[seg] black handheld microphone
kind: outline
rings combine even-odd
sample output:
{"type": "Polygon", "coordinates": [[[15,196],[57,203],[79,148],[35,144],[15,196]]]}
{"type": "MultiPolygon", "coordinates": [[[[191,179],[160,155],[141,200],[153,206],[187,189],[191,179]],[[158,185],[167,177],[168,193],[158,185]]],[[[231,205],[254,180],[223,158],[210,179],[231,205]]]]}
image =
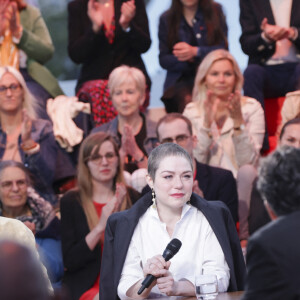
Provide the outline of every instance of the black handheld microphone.
{"type": "MultiPolygon", "coordinates": [[[[180,249],[182,244],[181,241],[175,238],[174,240],[173,238],[167,246],[162,255],[165,260],[165,261],[169,261],[179,250],[180,249]]],[[[143,292],[145,288],[148,288],[155,279],[156,277],[150,274],[149,273],[143,281],[141,287],[138,292],[138,296],[139,295],[143,292]]]]}

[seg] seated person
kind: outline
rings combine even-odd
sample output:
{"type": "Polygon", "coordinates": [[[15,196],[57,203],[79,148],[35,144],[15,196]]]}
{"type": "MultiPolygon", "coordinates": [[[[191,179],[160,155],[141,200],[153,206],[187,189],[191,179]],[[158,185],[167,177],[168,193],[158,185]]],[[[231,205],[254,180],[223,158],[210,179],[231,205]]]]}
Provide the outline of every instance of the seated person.
{"type": "Polygon", "coordinates": [[[220,49],[210,52],[203,60],[199,67],[195,81],[193,93],[193,102],[188,104],[185,109],[183,114],[190,119],[193,125],[193,131],[197,138],[197,146],[194,150],[194,155],[197,161],[214,166],[230,170],[237,179],[237,184],[239,203],[240,239],[244,239],[248,237],[248,227],[247,220],[252,184],[257,174],[256,167],[259,159],[265,130],[264,115],[262,107],[255,99],[243,96],[239,93],[242,89],[243,77],[235,59],[228,51],[220,49]]]}
{"type": "Polygon", "coordinates": [[[146,299],[151,293],[166,294],[170,296],[195,296],[194,277],[202,268],[205,273],[212,273],[218,276],[219,292],[242,290],[245,276],[245,266],[234,222],[228,209],[224,203],[219,201],[207,201],[192,192],[193,186],[193,162],[187,152],[177,144],[171,143],[166,143],[155,148],[149,155],[147,180],[153,192],[145,195],[129,210],[114,214],[108,219],[105,234],[105,241],[100,279],[100,299],[146,299]],[[168,263],[164,262],[161,253],[172,238],[177,238],[182,241],[182,246],[178,254],[168,263]],[[160,278],[154,280],[153,284],[140,295],[136,295],[144,278],[148,273],[160,278]]]}
{"type": "Polygon", "coordinates": [[[197,144],[197,137],[192,132],[192,125],[189,119],[178,113],[170,113],[160,119],[157,124],[157,136],[160,144],[161,143],[171,142],[176,143],[185,149],[189,154],[193,160],[194,180],[193,192],[196,193],[207,200],[219,200],[224,202],[228,207],[235,222],[238,222],[238,199],[235,179],[230,171],[216,167],[212,167],[206,164],[200,163],[193,157],[193,150],[197,144]]]}
{"type": "Polygon", "coordinates": [[[72,299],[92,299],[99,293],[99,279],[101,256],[104,239],[104,230],[106,225],[106,221],[109,215],[116,211],[127,209],[139,198],[139,193],[130,188],[126,187],[123,175],[123,169],[120,158],[118,148],[113,138],[106,133],[100,132],[89,135],[80,146],[77,178],[78,188],[69,191],[62,197],[60,202],[62,242],[62,247],[65,270],[63,281],[70,292],[72,299]]]}
{"type": "MultiPolygon", "coordinates": [[[[39,255],[37,251],[35,239],[33,234],[31,230],[20,221],[15,219],[7,218],[0,216],[0,240],[7,240],[22,244],[30,249],[34,252],[38,259],[39,255]]],[[[45,267],[41,263],[42,271],[41,277],[44,277],[47,286],[42,288],[47,290],[50,296],[53,292],[45,267]]],[[[8,276],[7,269],[2,267],[1,264],[0,271],[4,271],[4,275],[1,275],[0,278],[3,279],[8,276]]],[[[14,290],[18,290],[19,286],[14,286],[14,290]]],[[[3,253],[1,253],[0,258],[4,257],[3,253]]],[[[3,290],[2,285],[1,287],[1,293],[3,290]]],[[[21,281],[24,282],[24,276],[21,281]]],[[[13,299],[18,299],[18,298],[10,298],[13,299]]],[[[23,299],[23,297],[19,298],[20,299],[23,299]]],[[[6,261],[4,258],[4,262],[6,261]]],[[[11,293],[8,294],[12,295],[11,293]]],[[[32,283],[32,281],[29,282],[32,283]]],[[[35,284],[36,286],[36,281],[35,284]]]]}
{"type": "MultiPolygon", "coordinates": [[[[12,67],[0,67],[0,160],[14,160],[23,163],[30,172],[33,177],[33,185],[37,192],[44,198],[53,204],[57,201],[52,187],[55,177],[55,172],[58,161],[57,157],[62,151],[57,145],[54,138],[52,126],[50,122],[46,120],[36,118],[36,102],[34,97],[30,94],[23,77],[18,70],[12,67]]],[[[68,157],[64,157],[64,172],[73,171],[73,166],[68,162],[68,157]]]]}
{"type": "Polygon", "coordinates": [[[35,250],[15,241],[7,240],[2,240],[0,243],[0,289],[1,299],[6,300],[14,300],[18,299],[27,300],[51,300],[50,296],[47,290],[47,282],[44,277],[41,266],[38,259],[35,254],[35,250]]]}
{"type": "Polygon", "coordinates": [[[287,93],[286,96],[285,100],[281,109],[281,117],[282,117],[280,130],[277,131],[280,132],[282,126],[288,121],[297,117],[300,117],[300,90],[296,90],[298,91],[287,93]]]}
{"type": "MultiPolygon", "coordinates": [[[[258,99],[264,109],[264,99],[279,97],[298,88],[300,75],[300,13],[300,3],[296,0],[271,0],[267,1],[244,0],[240,0],[240,20],[242,31],[240,39],[241,46],[244,53],[249,56],[249,62],[244,74],[244,95],[258,99]]],[[[263,150],[269,149],[267,134],[264,140],[263,150]]]]}
{"type": "Polygon", "coordinates": [[[28,172],[25,166],[21,163],[12,160],[0,162],[0,216],[18,219],[24,223],[35,235],[39,253],[42,260],[47,269],[53,287],[59,287],[63,274],[63,265],[61,249],[60,232],[60,222],[56,216],[54,211],[51,205],[37,194],[30,186],[30,181],[28,172]]]}
{"type": "Polygon", "coordinates": [[[44,65],[52,58],[54,51],[54,47],[47,27],[39,9],[31,5],[26,3],[26,0],[11,0],[9,1],[2,1],[0,27],[0,45],[5,39],[5,30],[9,29],[12,36],[12,41],[18,50],[17,56],[19,57],[17,64],[8,64],[19,69],[25,80],[28,88],[37,100],[37,113],[40,118],[49,119],[46,110],[46,103],[47,99],[63,94],[63,92],[59,85],[57,80],[44,65]]]}
{"type": "Polygon", "coordinates": [[[120,147],[120,155],[122,160],[125,165],[124,169],[130,173],[139,168],[146,168],[147,164],[147,157],[149,153],[155,146],[156,138],[154,122],[146,118],[144,114],[140,113],[139,107],[145,102],[146,82],[143,72],[136,68],[126,66],[122,66],[114,69],[110,74],[108,84],[110,91],[112,102],[118,113],[117,117],[107,123],[93,129],[91,133],[102,131],[114,136],[120,147]]]}
{"type": "MultiPolygon", "coordinates": [[[[267,212],[263,203],[263,199],[261,198],[260,194],[257,189],[257,185],[255,180],[253,187],[250,203],[249,216],[248,220],[249,226],[249,235],[253,234],[257,229],[270,222],[270,217],[267,212]]],[[[279,138],[279,142],[278,146],[282,146],[284,145],[291,146],[296,148],[300,148],[300,117],[291,120],[284,124],[281,131],[279,138]]]]}
{"type": "Polygon", "coordinates": [[[263,227],[250,237],[247,250],[247,270],[248,270],[245,293],[242,300],[254,300],[261,299],[268,300],[291,299],[299,299],[300,291],[299,279],[300,277],[300,244],[299,240],[300,214],[300,148],[285,146],[278,149],[269,156],[264,159],[259,172],[258,185],[258,189],[263,199],[269,214],[273,221],[263,227]]]}

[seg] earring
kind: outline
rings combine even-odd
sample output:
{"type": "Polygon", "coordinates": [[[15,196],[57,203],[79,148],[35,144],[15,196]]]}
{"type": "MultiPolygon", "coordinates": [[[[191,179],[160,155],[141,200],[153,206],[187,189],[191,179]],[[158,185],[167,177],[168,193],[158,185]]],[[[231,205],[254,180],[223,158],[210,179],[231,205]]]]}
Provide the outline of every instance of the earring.
{"type": "Polygon", "coordinates": [[[152,200],[155,205],[156,201],[155,192],[153,188],[152,189],[152,200]]]}

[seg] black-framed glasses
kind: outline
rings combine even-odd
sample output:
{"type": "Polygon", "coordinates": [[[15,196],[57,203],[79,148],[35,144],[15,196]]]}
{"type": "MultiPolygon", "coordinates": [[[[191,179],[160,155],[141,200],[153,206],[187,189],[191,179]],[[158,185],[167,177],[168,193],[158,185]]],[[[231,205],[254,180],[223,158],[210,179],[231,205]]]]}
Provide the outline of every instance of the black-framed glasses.
{"type": "Polygon", "coordinates": [[[98,154],[97,154],[87,157],[85,161],[87,162],[90,161],[96,164],[101,164],[104,157],[108,163],[110,163],[114,161],[115,157],[117,157],[117,155],[116,154],[112,152],[109,152],[104,155],[103,156],[98,154]]]}
{"type": "Polygon", "coordinates": [[[169,137],[162,139],[161,144],[166,143],[176,143],[180,145],[185,144],[188,138],[192,137],[184,134],[181,135],[179,135],[173,138],[174,137],[169,137]]]}
{"type": "Polygon", "coordinates": [[[20,190],[21,189],[27,188],[27,183],[26,179],[18,179],[20,180],[8,181],[2,181],[0,184],[0,185],[2,189],[7,191],[12,189],[14,182],[20,190]]]}
{"type": "Polygon", "coordinates": [[[0,94],[6,94],[8,89],[11,90],[12,93],[15,93],[19,91],[21,86],[18,84],[12,84],[9,86],[0,86],[0,94]]]}

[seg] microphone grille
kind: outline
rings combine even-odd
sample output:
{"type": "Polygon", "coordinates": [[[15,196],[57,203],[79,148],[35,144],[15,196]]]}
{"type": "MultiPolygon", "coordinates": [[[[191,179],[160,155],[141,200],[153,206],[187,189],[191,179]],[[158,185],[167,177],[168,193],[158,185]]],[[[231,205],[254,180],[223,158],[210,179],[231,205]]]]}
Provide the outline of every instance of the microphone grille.
{"type": "Polygon", "coordinates": [[[181,247],[182,244],[181,241],[175,238],[174,239],[173,238],[167,246],[166,249],[167,249],[173,253],[174,256],[177,253],[181,247]]]}

